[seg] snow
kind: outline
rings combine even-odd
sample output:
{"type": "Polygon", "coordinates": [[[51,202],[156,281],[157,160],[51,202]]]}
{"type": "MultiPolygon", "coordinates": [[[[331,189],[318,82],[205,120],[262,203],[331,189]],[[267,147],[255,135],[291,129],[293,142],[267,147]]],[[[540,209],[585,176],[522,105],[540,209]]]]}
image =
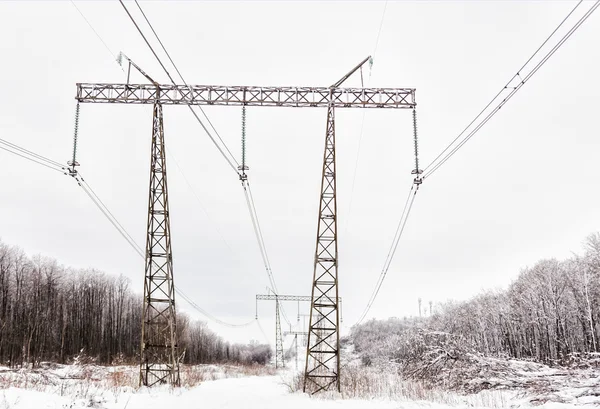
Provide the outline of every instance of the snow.
{"type": "Polygon", "coordinates": [[[402,403],[386,400],[339,400],[313,398],[301,393],[290,393],[281,376],[272,376],[233,378],[207,381],[196,387],[188,389],[184,388],[172,389],[168,387],[144,388],[119,395],[115,400],[111,393],[97,394],[84,398],[60,396],[56,394],[12,387],[2,392],[0,399],[0,408],[20,409],[29,408],[67,408],[71,409],[91,407],[113,409],[191,408],[196,407],[222,409],[228,408],[295,409],[330,409],[409,408],[426,407],[434,409],[447,407],[428,403],[402,403]]]}
{"type": "Polygon", "coordinates": [[[509,390],[490,390],[470,395],[448,394],[440,401],[414,401],[406,399],[342,399],[336,394],[314,397],[298,392],[289,392],[294,373],[290,371],[279,371],[275,375],[261,376],[246,376],[244,372],[234,367],[202,366],[196,374],[201,373],[207,379],[192,387],[171,388],[167,386],[137,389],[128,385],[135,384],[136,366],[103,367],[99,366],[49,365],[37,370],[28,369],[12,370],[0,367],[0,409],[77,409],[82,408],[129,409],[197,408],[215,409],[238,408],[285,409],[360,409],[382,408],[406,409],[493,408],[515,408],[570,409],[584,405],[590,407],[599,405],[596,396],[581,396],[582,388],[569,387],[555,391],[554,402],[546,401],[547,396],[540,396],[539,400],[533,401],[521,391],[509,390]]]}

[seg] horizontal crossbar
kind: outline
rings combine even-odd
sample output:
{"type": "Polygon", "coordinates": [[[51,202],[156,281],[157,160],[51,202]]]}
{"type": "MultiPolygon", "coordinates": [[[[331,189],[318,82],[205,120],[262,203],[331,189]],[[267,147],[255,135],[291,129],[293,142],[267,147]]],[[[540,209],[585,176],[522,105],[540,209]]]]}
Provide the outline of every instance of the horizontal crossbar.
{"type": "Polygon", "coordinates": [[[327,107],[331,105],[342,108],[389,108],[404,109],[416,107],[415,89],[409,88],[338,88],[316,87],[277,87],[200,85],[130,84],[78,83],[76,99],[83,103],[159,104],[168,105],[203,105],[297,107],[327,107]]]}
{"type": "MultiPolygon", "coordinates": [[[[290,301],[311,301],[311,296],[307,296],[285,295],[262,294],[261,294],[257,294],[259,295],[256,295],[256,300],[269,300],[290,301]]],[[[343,297],[339,297],[339,301],[341,302],[343,297]]]]}

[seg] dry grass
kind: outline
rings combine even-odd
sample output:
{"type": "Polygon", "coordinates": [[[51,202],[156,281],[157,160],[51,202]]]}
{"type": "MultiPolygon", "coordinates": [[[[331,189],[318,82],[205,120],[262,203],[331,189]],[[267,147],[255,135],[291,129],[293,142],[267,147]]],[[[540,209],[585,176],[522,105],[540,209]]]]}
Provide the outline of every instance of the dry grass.
{"type": "MultiPolygon", "coordinates": [[[[332,399],[385,399],[401,401],[423,401],[444,404],[453,406],[464,405],[482,408],[511,408],[506,392],[500,391],[484,391],[478,394],[464,395],[440,389],[429,388],[423,383],[413,380],[402,379],[401,376],[391,371],[387,371],[370,367],[348,366],[342,371],[341,384],[342,393],[330,392],[319,394],[317,398],[332,399]]],[[[302,392],[304,378],[302,374],[296,374],[292,379],[284,382],[291,392],[302,392]]]]}
{"type": "Polygon", "coordinates": [[[139,375],[137,367],[118,367],[108,373],[107,380],[109,386],[114,388],[115,387],[129,387],[136,388],[139,382],[139,375]]]}
{"type": "MultiPolygon", "coordinates": [[[[0,368],[0,391],[11,387],[55,394],[73,399],[73,401],[82,401],[84,406],[97,407],[108,401],[117,402],[122,394],[130,394],[138,390],[139,380],[139,369],[138,365],[102,366],[90,364],[76,365],[60,365],[48,363],[34,369],[30,368],[16,369],[0,368]]],[[[190,388],[196,386],[206,381],[236,377],[274,375],[274,369],[258,365],[180,365],[181,387],[190,388]]],[[[7,406],[9,402],[0,398],[0,409],[7,406]]]]}

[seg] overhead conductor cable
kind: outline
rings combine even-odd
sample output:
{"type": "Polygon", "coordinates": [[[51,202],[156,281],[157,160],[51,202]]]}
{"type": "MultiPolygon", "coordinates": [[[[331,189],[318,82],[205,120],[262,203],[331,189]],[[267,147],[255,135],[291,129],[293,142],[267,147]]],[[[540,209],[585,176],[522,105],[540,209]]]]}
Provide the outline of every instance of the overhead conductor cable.
{"type": "Polygon", "coordinates": [[[394,257],[400,240],[404,231],[409,216],[417,193],[422,182],[422,177],[420,176],[423,171],[419,168],[418,151],[417,121],[416,116],[416,107],[413,107],[413,129],[414,143],[415,169],[410,173],[415,175],[415,176],[403,208],[399,222],[379,277],[374,289],[364,310],[357,322],[358,325],[362,322],[370,310],[374,302],[378,295],[394,257]]]}

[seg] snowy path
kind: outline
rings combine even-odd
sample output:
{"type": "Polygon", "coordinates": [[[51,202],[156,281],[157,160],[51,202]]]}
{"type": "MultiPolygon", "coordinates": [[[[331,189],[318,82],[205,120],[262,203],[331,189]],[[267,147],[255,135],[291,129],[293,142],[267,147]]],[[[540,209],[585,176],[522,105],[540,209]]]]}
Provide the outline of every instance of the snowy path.
{"type": "MultiPolygon", "coordinates": [[[[42,392],[11,387],[0,391],[0,409],[77,409],[88,408],[121,409],[196,409],[364,409],[441,409],[478,408],[483,406],[476,404],[450,405],[428,402],[377,400],[336,400],[320,398],[313,398],[301,393],[289,393],[281,375],[270,376],[231,378],[205,382],[196,387],[188,389],[182,388],[171,391],[166,387],[143,389],[136,392],[119,392],[113,388],[90,390],[83,387],[75,391],[71,390],[68,396],[60,396],[60,391],[42,392]]],[[[568,409],[576,406],[552,403],[548,403],[537,408],[552,409],[568,409]]],[[[516,407],[506,402],[500,405],[494,404],[484,406],[491,407],[516,407]]]]}
{"type": "MultiPolygon", "coordinates": [[[[231,409],[235,408],[262,409],[326,409],[341,408],[345,409],[372,408],[408,408],[396,402],[352,400],[341,401],[312,398],[304,394],[297,393],[293,394],[289,393],[280,376],[263,376],[257,377],[236,378],[205,382],[198,387],[188,390],[177,391],[172,394],[158,391],[145,390],[131,396],[127,409],[182,408],[231,409]]],[[[122,406],[106,404],[106,408],[123,409],[122,402],[118,403],[122,406]]]]}
{"type": "Polygon", "coordinates": [[[301,393],[289,393],[280,375],[270,376],[235,378],[207,381],[196,387],[189,389],[182,388],[172,392],[165,388],[144,389],[133,393],[122,393],[115,395],[107,390],[103,393],[81,393],[85,397],[74,398],[60,395],[56,393],[42,392],[16,388],[10,388],[0,392],[0,409],[65,409],[87,408],[126,409],[174,409],[178,408],[219,409],[364,409],[410,409],[426,407],[430,409],[442,409],[450,407],[431,403],[402,402],[381,400],[337,400],[313,398],[301,393]]]}

